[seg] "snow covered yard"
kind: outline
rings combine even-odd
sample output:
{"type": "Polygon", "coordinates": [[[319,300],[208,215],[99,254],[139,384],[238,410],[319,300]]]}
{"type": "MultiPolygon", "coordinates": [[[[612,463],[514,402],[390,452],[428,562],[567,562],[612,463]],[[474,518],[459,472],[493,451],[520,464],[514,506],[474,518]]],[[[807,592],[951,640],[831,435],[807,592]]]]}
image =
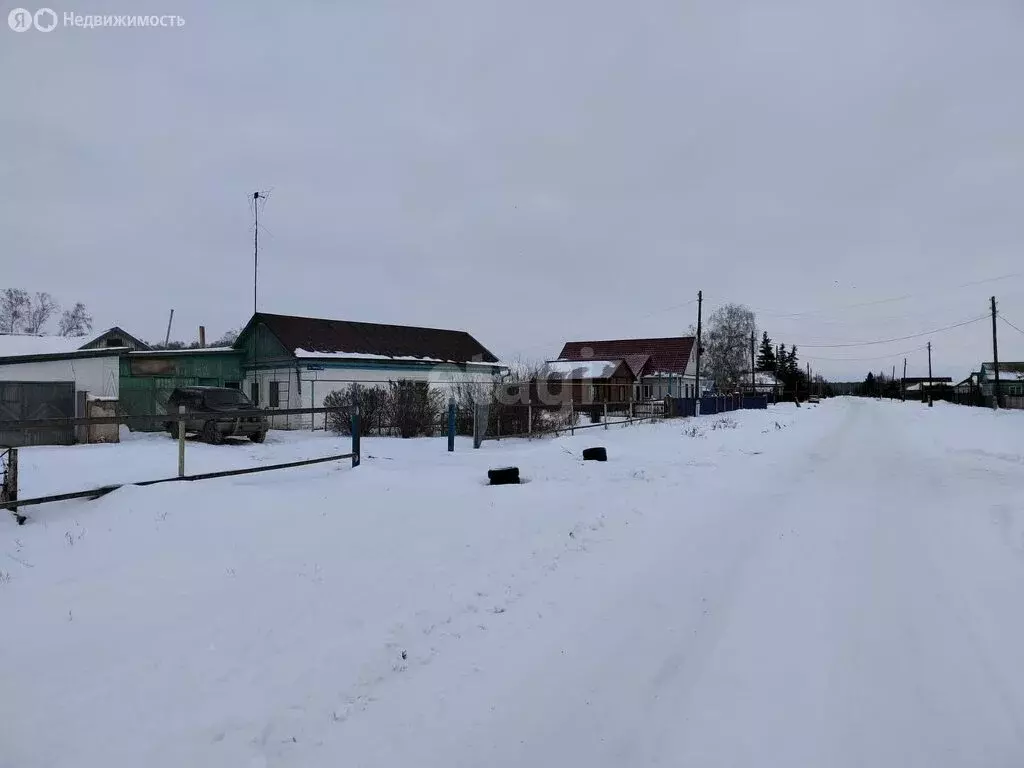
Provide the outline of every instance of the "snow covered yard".
{"type": "MultiPolygon", "coordinates": [[[[344,462],[199,483],[123,489],[99,500],[39,507],[24,528],[0,518],[0,604],[5,628],[0,667],[0,767],[19,766],[649,765],[1011,765],[1024,759],[1024,674],[1018,661],[1024,630],[1019,608],[1024,588],[1024,479],[1023,414],[838,399],[798,410],[792,405],[654,425],[585,430],[553,440],[489,442],[476,452],[463,440],[450,455],[443,440],[365,439],[361,468],[344,462]],[[526,484],[493,488],[484,485],[488,466],[520,465],[526,484]],[[582,447],[607,445],[608,463],[580,462],[582,447]]],[[[29,495],[174,474],[175,443],[159,434],[117,445],[24,450],[23,486],[29,495]]],[[[189,472],[347,452],[347,438],[281,433],[263,445],[189,446],[189,472]]]]}

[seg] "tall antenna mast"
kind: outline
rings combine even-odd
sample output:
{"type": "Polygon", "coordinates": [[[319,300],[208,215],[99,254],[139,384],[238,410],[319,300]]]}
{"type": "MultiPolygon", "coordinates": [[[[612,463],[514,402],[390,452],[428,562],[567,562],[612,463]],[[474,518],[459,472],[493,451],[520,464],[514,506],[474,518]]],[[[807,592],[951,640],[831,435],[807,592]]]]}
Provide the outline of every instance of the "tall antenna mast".
{"type": "Polygon", "coordinates": [[[258,191],[253,193],[254,225],[254,271],[253,294],[253,310],[254,316],[257,312],[257,292],[258,270],[258,239],[259,223],[258,219],[259,213],[259,200],[263,197],[258,191]]]}

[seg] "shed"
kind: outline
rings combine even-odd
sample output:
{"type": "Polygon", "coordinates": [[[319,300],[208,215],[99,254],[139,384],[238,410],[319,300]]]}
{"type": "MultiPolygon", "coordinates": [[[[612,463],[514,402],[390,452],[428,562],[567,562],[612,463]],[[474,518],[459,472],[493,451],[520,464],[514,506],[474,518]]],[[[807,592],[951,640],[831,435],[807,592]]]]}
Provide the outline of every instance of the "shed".
{"type": "MultiPolygon", "coordinates": [[[[130,416],[156,415],[165,413],[168,398],[173,388],[189,386],[215,386],[241,388],[242,377],[242,353],[230,347],[174,350],[142,351],[129,352],[120,358],[120,396],[122,412],[130,416]]],[[[141,431],[158,431],[163,428],[159,422],[147,424],[129,419],[127,423],[133,429],[141,431]]]]}
{"type": "MultiPolygon", "coordinates": [[[[118,357],[122,350],[112,349],[55,351],[65,339],[58,337],[29,337],[29,339],[6,336],[0,338],[0,352],[18,350],[18,354],[0,356],[0,421],[16,421],[43,418],[68,418],[88,415],[87,403],[90,398],[101,398],[106,402],[116,401],[119,395],[118,357]],[[36,348],[50,351],[27,353],[31,339],[41,343],[36,348]]],[[[24,432],[20,430],[0,431],[0,445],[53,444],[70,444],[76,440],[75,429],[61,428],[52,430],[24,432]]]]}

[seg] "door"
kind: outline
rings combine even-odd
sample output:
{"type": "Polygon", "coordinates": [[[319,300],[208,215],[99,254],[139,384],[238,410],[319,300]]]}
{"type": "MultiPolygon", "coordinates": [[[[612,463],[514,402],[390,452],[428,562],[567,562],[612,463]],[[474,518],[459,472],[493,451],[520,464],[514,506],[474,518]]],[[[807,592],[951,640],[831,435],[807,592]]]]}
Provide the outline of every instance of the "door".
{"type": "MultiPolygon", "coordinates": [[[[0,422],[39,419],[73,418],[75,414],[75,386],[73,382],[12,382],[2,381],[0,385],[0,422]]],[[[74,443],[75,429],[70,426],[59,426],[42,430],[5,429],[0,425],[0,446],[15,447],[34,445],[69,445],[74,443]]]]}

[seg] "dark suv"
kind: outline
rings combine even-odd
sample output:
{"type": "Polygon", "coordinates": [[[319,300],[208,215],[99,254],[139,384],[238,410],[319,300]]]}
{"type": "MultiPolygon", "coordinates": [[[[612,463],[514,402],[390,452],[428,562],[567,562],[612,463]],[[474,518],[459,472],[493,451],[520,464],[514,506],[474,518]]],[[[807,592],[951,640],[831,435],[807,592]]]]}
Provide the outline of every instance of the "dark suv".
{"type": "MultiPolygon", "coordinates": [[[[184,406],[189,416],[185,421],[186,432],[198,433],[205,442],[218,445],[228,436],[247,437],[254,442],[261,443],[265,438],[269,425],[265,415],[235,417],[234,412],[258,410],[240,390],[229,388],[196,386],[177,388],[172,391],[167,404],[167,414],[177,413],[180,406],[184,406]]],[[[164,426],[173,437],[178,435],[177,421],[167,421],[164,426]]]]}

